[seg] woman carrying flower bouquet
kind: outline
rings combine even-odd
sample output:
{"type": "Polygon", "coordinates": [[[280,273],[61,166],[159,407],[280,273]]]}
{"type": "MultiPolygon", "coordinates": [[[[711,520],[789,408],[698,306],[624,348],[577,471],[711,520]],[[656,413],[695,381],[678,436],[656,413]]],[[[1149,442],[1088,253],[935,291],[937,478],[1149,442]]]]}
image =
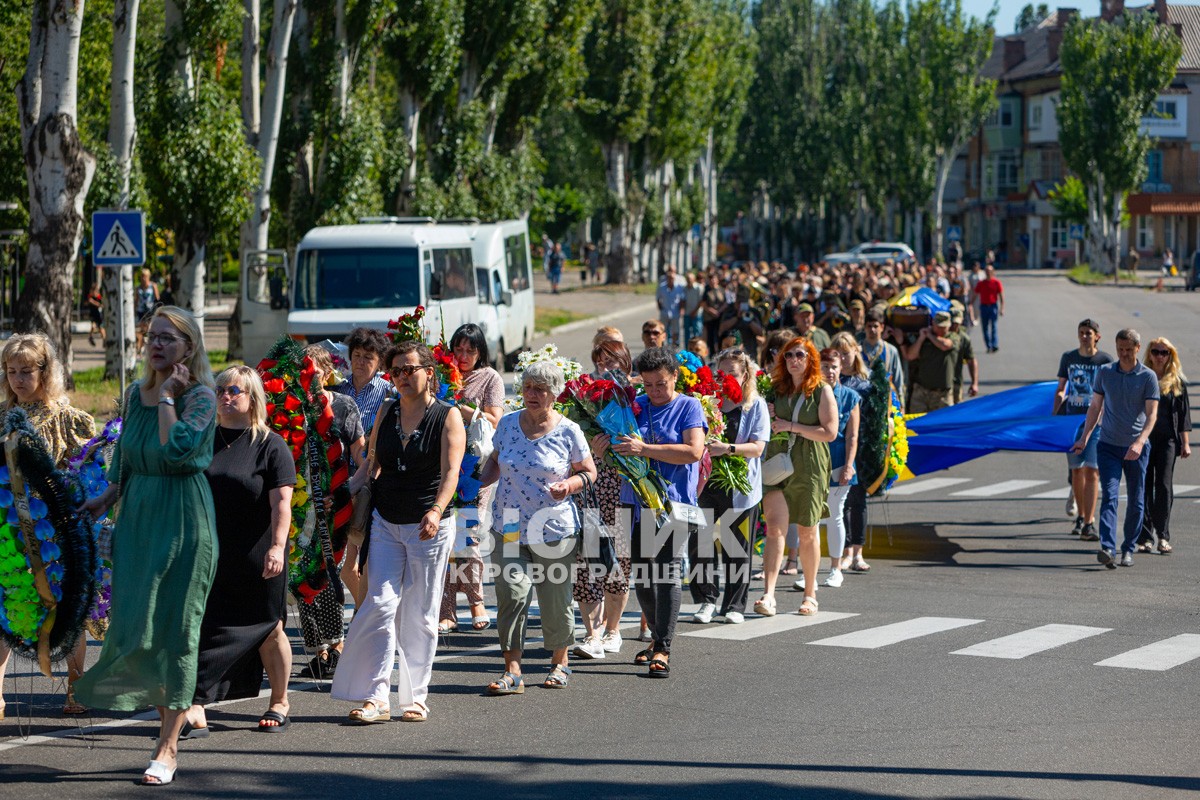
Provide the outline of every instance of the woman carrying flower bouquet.
{"type": "MultiPolygon", "coordinates": [[[[43,334],[23,334],[8,338],[0,355],[0,361],[5,377],[0,394],[3,398],[3,411],[21,407],[45,443],[56,468],[63,469],[67,460],[89,441],[94,432],[94,420],[89,414],[70,405],[64,385],[63,368],[51,341],[43,334]]],[[[86,652],[86,634],[81,634],[78,644],[67,660],[68,676],[67,690],[63,714],[83,714],[88,710],[74,699],[74,683],[83,672],[86,652]]],[[[0,638],[0,719],[4,718],[5,703],[3,697],[4,675],[11,650],[0,638]]]]}
{"type": "MultiPolygon", "coordinates": [[[[620,630],[621,619],[628,600],[631,564],[628,538],[619,533],[614,537],[619,569],[603,577],[596,577],[587,569],[582,554],[577,557],[577,573],[572,594],[578,603],[586,637],[573,651],[576,656],[587,659],[604,658],[606,654],[619,652],[623,642],[620,630]]],[[[616,531],[618,508],[620,504],[621,480],[617,470],[600,456],[594,455],[598,470],[595,486],[596,497],[602,522],[616,531]]],[[[631,356],[625,342],[598,331],[593,340],[592,360],[595,368],[593,378],[617,369],[627,375],[632,369],[631,356]]]]}
{"type": "Polygon", "coordinates": [[[437,622],[445,571],[454,536],[455,520],[449,513],[467,440],[459,409],[436,399],[438,384],[432,351],[421,341],[403,341],[388,348],[384,362],[401,399],[375,418],[375,450],[351,480],[352,493],[372,479],[373,516],[371,525],[366,599],[351,623],[344,653],[333,679],[331,697],[360,703],[348,714],[351,723],[368,724],[389,721],[392,666],[399,651],[398,689],[403,721],[418,722],[428,720],[428,689],[437,642],[437,622]]]}
{"type": "Polygon", "coordinates": [[[712,511],[714,521],[719,527],[721,577],[725,588],[720,610],[715,606],[720,592],[715,558],[706,560],[699,555],[699,537],[710,537],[710,530],[701,530],[689,538],[689,559],[694,570],[697,566],[709,572],[691,580],[688,586],[694,601],[701,604],[691,621],[706,624],[711,622],[715,613],[731,624],[743,623],[749,585],[751,536],[757,525],[759,504],[762,498],[761,471],[761,456],[771,436],[771,422],[766,402],[757,394],[754,364],[742,349],[733,349],[719,353],[715,364],[730,385],[723,387],[720,409],[725,421],[724,441],[707,443],[706,447],[714,460],[724,458],[744,459],[746,466],[746,481],[750,489],[748,493],[729,488],[711,476],[700,498],[699,506],[712,511]]]}
{"type": "MultiPolygon", "coordinates": [[[[480,490],[477,498],[478,522],[476,527],[459,532],[446,576],[440,613],[439,632],[457,631],[457,595],[461,591],[468,599],[472,630],[483,631],[490,624],[483,598],[483,562],[479,548],[480,535],[487,529],[491,492],[490,488],[480,490]]],[[[450,346],[463,377],[463,388],[459,394],[458,405],[468,425],[476,408],[495,429],[503,415],[504,383],[502,376],[489,365],[489,352],[483,330],[473,322],[459,327],[451,337],[450,346]]]]}
{"type": "MultiPolygon", "coordinates": [[[[699,462],[703,455],[706,424],[700,400],[675,391],[679,363],[671,350],[655,346],[642,352],[633,364],[642,377],[644,394],[637,399],[636,420],[638,436],[622,436],[610,442],[606,436],[597,438],[598,450],[605,451],[609,445],[616,454],[649,459],[651,468],[661,476],[672,504],[696,506],[699,462]]],[[[652,633],[652,645],[638,654],[634,664],[647,665],[650,677],[665,678],[670,675],[669,658],[681,600],[681,560],[687,545],[686,530],[672,536],[655,552],[654,543],[657,524],[640,522],[646,511],[637,505],[633,489],[627,481],[622,486],[622,503],[633,507],[632,547],[635,591],[652,633]]]]}
{"type": "Polygon", "coordinates": [[[776,614],[775,591],[787,526],[791,521],[799,526],[799,558],[807,588],[799,610],[800,615],[812,616],[817,613],[816,578],[820,549],[817,527],[820,520],[828,515],[827,504],[831,472],[829,445],[837,436],[838,412],[832,388],[822,380],[819,356],[813,344],[807,338],[797,337],[787,344],[779,354],[772,376],[772,387],[775,394],[772,433],[788,433],[788,443],[773,442],[768,445],[766,459],[789,448],[794,472],[778,486],[764,487],[763,508],[767,531],[764,553],[764,596],[754,604],[754,611],[765,616],[776,614]]]}
{"type": "Polygon", "coordinates": [[[574,642],[574,613],[571,602],[572,574],[579,537],[579,512],[569,496],[580,492],[596,479],[596,469],[580,426],[554,409],[555,401],[567,385],[563,370],[553,361],[535,361],[522,374],[523,410],[503,417],[493,440],[495,449],[483,468],[482,484],[498,483],[492,509],[493,562],[497,568],[497,623],[506,671],[485,690],[491,695],[523,694],[522,660],[532,590],[537,589],[544,648],[551,651],[551,670],[542,685],[546,688],[564,688],[569,684],[568,649],[574,642]]]}

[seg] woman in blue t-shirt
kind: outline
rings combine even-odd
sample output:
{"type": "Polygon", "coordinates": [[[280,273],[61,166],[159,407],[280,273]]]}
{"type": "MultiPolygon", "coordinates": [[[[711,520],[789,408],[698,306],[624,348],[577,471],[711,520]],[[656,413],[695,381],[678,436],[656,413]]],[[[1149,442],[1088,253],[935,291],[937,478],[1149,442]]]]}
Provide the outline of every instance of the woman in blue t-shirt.
{"type": "MultiPolygon", "coordinates": [[[[642,379],[644,394],[638,398],[637,423],[640,437],[621,437],[610,445],[617,454],[649,458],[651,467],[664,479],[669,500],[677,506],[696,506],[700,459],[703,455],[706,427],[702,406],[695,398],[677,393],[675,387],[679,362],[668,348],[654,347],[646,350],[635,360],[634,367],[642,379]]],[[[637,598],[652,633],[652,645],[635,657],[635,664],[648,665],[650,677],[664,678],[669,676],[669,654],[681,600],[681,559],[687,545],[688,534],[687,525],[673,525],[669,535],[637,507],[632,489],[626,484],[622,486],[622,502],[635,508],[632,537],[633,579],[637,598]],[[665,540],[656,548],[658,530],[663,530],[665,540]]],[[[602,452],[610,443],[598,436],[602,452]]]]}

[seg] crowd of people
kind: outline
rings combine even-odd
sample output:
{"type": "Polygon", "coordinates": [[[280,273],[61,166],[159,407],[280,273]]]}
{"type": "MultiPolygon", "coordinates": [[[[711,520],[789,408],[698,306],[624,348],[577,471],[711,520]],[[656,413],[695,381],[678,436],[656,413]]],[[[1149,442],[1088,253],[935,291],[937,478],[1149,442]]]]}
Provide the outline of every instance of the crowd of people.
{"type": "MultiPolygon", "coordinates": [[[[780,576],[794,576],[801,616],[819,614],[818,587],[841,588],[845,571],[866,572],[867,493],[857,476],[861,408],[873,390],[869,370],[881,362],[900,401],[914,414],[949,406],[978,393],[979,371],[966,327],[982,322],[989,353],[997,350],[1004,289],[991,270],[930,262],[787,269],[778,264],[722,265],[680,276],[668,269],[657,292],[660,315],[644,322],[636,358],[621,330],[598,329],[590,353],[591,374],[635,389],[628,430],[589,435],[559,408],[569,377],[561,359],[533,360],[520,374],[518,409],[505,414],[503,378],[491,368],[483,330],[471,323],[456,330],[448,344],[463,383],[453,403],[439,397],[438,361],[428,344],[359,328],[346,341],[350,377],[343,378],[320,346],[306,350],[351,467],[350,492],[370,499],[368,532],[348,546],[340,570],[357,611],[346,631],[340,594],[330,589],[298,604],[309,676],[332,679],[332,697],[354,703],[348,720],[366,725],[391,719],[395,693],[399,719],[416,723],[430,718],[429,686],[439,635],[459,629],[457,595],[466,595],[471,629],[498,628],[503,672],[482,688],[490,696],[524,693],[529,619],[536,594],[543,648],[551,653],[542,686],[561,690],[572,682],[571,659],[602,659],[622,652],[621,620],[631,589],[641,607],[641,647],[631,659],[655,679],[668,678],[684,585],[698,607],[687,622],[740,624],[748,608],[765,617],[781,612],[780,576]],[[719,400],[725,433],[712,437],[703,403],[679,389],[682,348],[738,387],[719,400]],[[887,301],[919,286],[950,300],[951,309],[916,321],[898,319],[887,301]],[[475,475],[482,487],[470,515],[455,506],[461,468],[477,442],[467,436],[478,425],[490,432],[475,475]],[[582,534],[590,513],[612,539],[613,563],[597,571],[582,534]],[[744,459],[748,492],[707,480],[712,458],[744,459]],[[653,510],[618,463],[646,463],[666,503],[653,510]],[[496,619],[488,617],[482,588],[488,572],[495,577],[496,619]],[[763,535],[762,572],[751,574],[751,555],[763,535]],[[820,581],[823,529],[829,569],[820,581]],[[576,602],[585,636],[576,641],[576,602]],[[398,653],[398,686],[390,677],[398,653]]],[[[278,734],[290,726],[287,686],[293,654],[286,634],[288,531],[299,478],[289,447],[270,431],[264,383],[255,369],[236,365],[213,377],[198,324],[187,311],[162,305],[148,315],[144,376],[129,389],[107,489],[82,507],[98,518],[120,501],[112,543],[112,616],[97,663],[84,673],[81,648],[71,663],[67,707],[160,711],[160,734],[143,783],[162,786],[175,778],[178,740],[209,736],[205,706],[219,699],[257,696],[265,670],[272,692],[258,730],[278,734]]],[[[1188,398],[1177,351],[1165,338],[1152,339],[1144,365],[1136,330],[1116,334],[1117,360],[1099,350],[1099,324],[1085,319],[1078,327],[1080,348],[1063,355],[1054,412],[1082,417],[1069,463],[1078,537],[1101,542],[1100,563],[1129,566],[1135,550],[1169,553],[1172,469],[1176,458],[1190,456],[1188,398]],[[1117,494],[1123,475],[1129,499],[1120,551],[1116,543],[1117,494]]],[[[11,338],[2,351],[5,403],[26,408],[58,460],[92,435],[92,421],[65,401],[60,366],[45,336],[11,338]]]]}

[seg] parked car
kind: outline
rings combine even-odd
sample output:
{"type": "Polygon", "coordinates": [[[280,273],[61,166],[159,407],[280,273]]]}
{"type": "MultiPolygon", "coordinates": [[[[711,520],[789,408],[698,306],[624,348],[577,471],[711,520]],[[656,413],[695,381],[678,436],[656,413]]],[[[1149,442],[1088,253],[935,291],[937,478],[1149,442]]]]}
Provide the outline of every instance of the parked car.
{"type": "Polygon", "coordinates": [[[826,254],[822,259],[829,263],[883,263],[889,259],[896,261],[911,259],[915,259],[915,253],[907,244],[896,242],[876,242],[863,242],[847,252],[826,254]]]}

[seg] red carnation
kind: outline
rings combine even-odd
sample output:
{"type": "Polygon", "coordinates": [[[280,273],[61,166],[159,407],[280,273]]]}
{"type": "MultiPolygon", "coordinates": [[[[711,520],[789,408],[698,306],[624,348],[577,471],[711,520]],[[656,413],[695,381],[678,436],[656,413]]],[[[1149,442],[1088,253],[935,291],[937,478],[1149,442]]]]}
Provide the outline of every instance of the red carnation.
{"type": "Polygon", "coordinates": [[[264,381],[264,388],[267,393],[272,394],[277,394],[285,390],[285,384],[283,380],[279,378],[273,378],[264,381]]]}
{"type": "Polygon", "coordinates": [[[299,398],[292,394],[288,394],[284,400],[284,407],[287,411],[292,412],[299,410],[301,408],[302,404],[299,398]]]}
{"type": "Polygon", "coordinates": [[[302,429],[304,425],[305,419],[303,415],[293,415],[290,420],[291,427],[298,429],[302,429]]]}
{"type": "Polygon", "coordinates": [[[257,367],[258,371],[262,373],[276,366],[278,362],[277,360],[264,358],[264,359],[260,361],[257,367]]]}

